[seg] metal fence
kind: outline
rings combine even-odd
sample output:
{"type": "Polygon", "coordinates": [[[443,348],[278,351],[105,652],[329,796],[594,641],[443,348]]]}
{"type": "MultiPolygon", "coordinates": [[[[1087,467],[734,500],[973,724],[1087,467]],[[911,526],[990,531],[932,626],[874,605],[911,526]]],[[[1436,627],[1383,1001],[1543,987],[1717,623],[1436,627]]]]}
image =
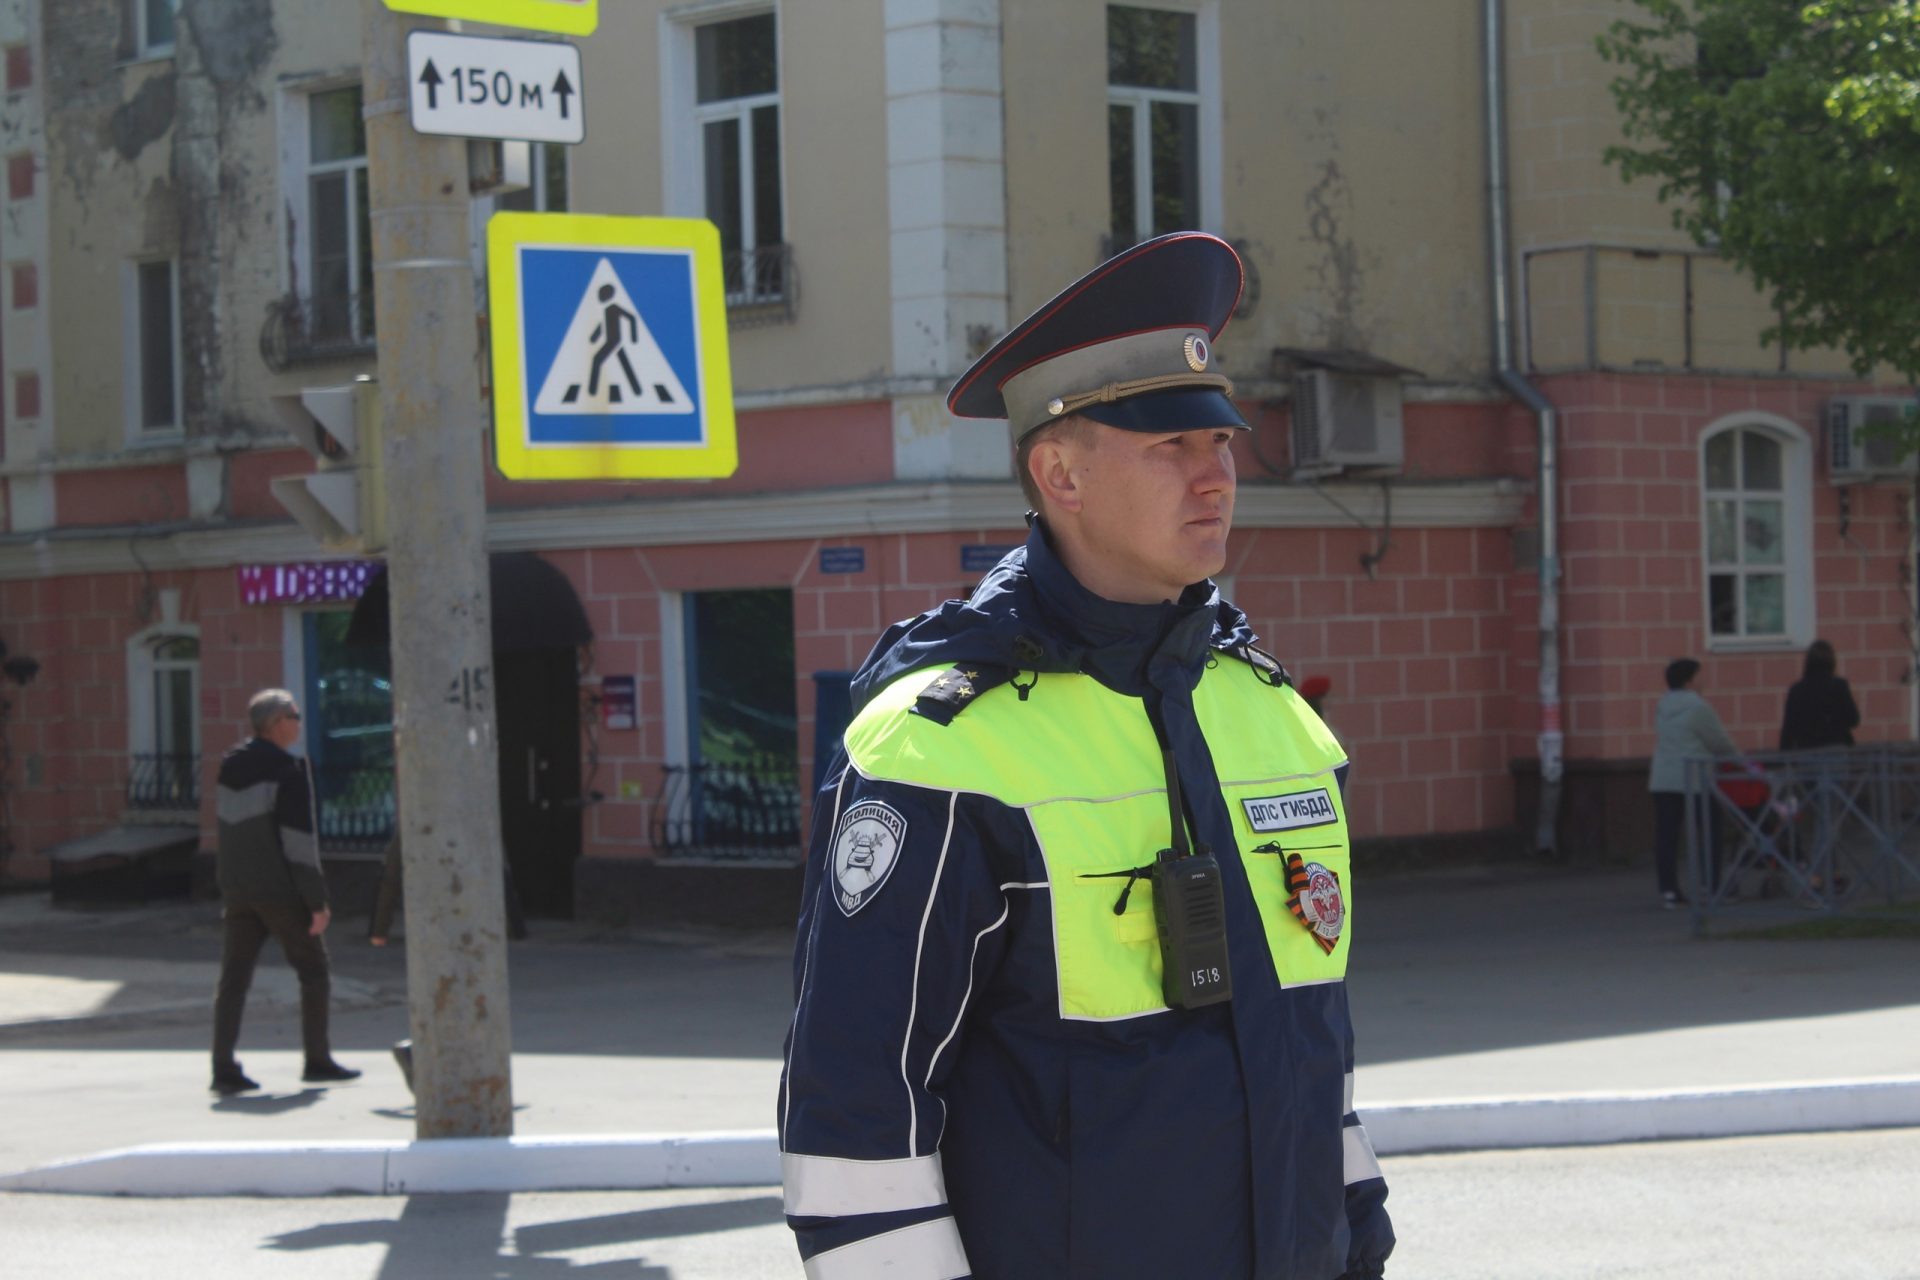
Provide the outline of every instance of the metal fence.
{"type": "Polygon", "coordinates": [[[314,770],[321,844],[327,851],[374,852],[384,849],[393,832],[395,816],[394,773],[390,768],[356,766],[349,768],[322,768],[314,770]]]}
{"type": "Polygon", "coordinates": [[[196,810],[199,804],[199,757],[189,754],[142,753],[130,756],[125,808],[136,811],[163,811],[196,810]]]}
{"type": "Polygon", "coordinates": [[[791,762],[763,761],[748,765],[732,764],[666,765],[651,827],[652,842],[662,855],[676,860],[793,865],[802,859],[800,823],[801,800],[795,767],[791,762]]]}
{"type": "Polygon", "coordinates": [[[1695,932],[1705,932],[1710,919],[1731,907],[1770,904],[1797,910],[1838,914],[1920,893],[1920,744],[1879,745],[1759,754],[1740,760],[1688,759],[1687,876],[1695,932]]]}

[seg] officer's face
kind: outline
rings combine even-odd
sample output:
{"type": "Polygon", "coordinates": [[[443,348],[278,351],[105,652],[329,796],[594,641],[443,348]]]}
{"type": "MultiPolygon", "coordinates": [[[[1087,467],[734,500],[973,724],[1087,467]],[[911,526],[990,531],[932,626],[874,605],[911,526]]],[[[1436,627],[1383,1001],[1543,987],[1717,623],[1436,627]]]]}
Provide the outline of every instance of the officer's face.
{"type": "Polygon", "coordinates": [[[1071,565],[1089,589],[1110,599],[1146,603],[1176,598],[1187,585],[1214,575],[1224,567],[1236,485],[1229,430],[1205,429],[1157,434],[1132,432],[1090,422],[1067,447],[1077,509],[1069,514],[1082,563],[1071,565]]]}

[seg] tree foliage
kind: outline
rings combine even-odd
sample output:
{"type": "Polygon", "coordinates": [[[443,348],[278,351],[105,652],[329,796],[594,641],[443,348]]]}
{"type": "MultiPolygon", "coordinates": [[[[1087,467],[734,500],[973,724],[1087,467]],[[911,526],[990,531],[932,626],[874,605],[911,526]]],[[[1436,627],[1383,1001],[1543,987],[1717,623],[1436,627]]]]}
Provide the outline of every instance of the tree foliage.
{"type": "Polygon", "coordinates": [[[1642,13],[1615,23],[1599,41],[1601,56],[1623,69],[1611,85],[1629,145],[1610,147],[1605,157],[1627,179],[1655,177],[1680,229],[1717,250],[1774,297],[1782,320],[1765,337],[1798,348],[1842,347],[1861,377],[1883,363],[1920,382],[1920,0],[1632,0],[1642,13]]]}

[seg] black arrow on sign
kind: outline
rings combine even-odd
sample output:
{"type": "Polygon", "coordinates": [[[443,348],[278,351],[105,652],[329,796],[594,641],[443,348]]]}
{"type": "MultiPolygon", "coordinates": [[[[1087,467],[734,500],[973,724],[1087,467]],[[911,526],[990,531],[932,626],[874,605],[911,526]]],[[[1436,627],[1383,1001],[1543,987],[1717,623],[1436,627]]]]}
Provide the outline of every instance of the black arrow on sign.
{"type": "Polygon", "coordinates": [[[568,79],[563,68],[559,73],[552,87],[554,93],[559,100],[559,112],[562,119],[569,119],[569,98],[576,91],[568,79]]]}
{"type": "Polygon", "coordinates": [[[442,83],[442,79],[433,62],[429,57],[419,79],[427,88],[430,110],[437,110],[437,88],[442,83]]]}

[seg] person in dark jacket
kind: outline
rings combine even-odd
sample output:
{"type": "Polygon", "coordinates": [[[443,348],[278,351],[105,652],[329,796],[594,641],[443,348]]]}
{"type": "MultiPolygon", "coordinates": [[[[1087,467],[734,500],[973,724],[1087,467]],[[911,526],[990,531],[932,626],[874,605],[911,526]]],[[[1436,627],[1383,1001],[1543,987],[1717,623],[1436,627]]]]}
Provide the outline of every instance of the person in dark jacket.
{"type": "Polygon", "coordinates": [[[1860,715],[1847,681],[1837,675],[1837,656],[1831,643],[1817,638],[1807,649],[1801,678],[1788,689],[1778,747],[1783,751],[1854,745],[1853,730],[1860,724],[1860,715]]]}
{"type": "Polygon", "coordinates": [[[290,692],[269,688],[254,695],[248,707],[253,737],[224,755],[218,774],[218,880],[224,902],[224,942],[214,1015],[212,1089],[226,1095],[260,1088],[246,1076],[235,1056],[244,1007],[260,949],[272,935],[299,979],[305,1064],[302,1081],[324,1083],[348,1081],[362,1074],[333,1060],[328,1034],[329,962],[323,936],[331,918],[318,847],[315,800],[309,763],[289,752],[300,736],[300,710],[290,692]]]}
{"type": "Polygon", "coordinates": [[[1030,533],[970,594],[887,630],[851,683],[854,714],[814,801],[794,966],[796,1004],[776,1103],[786,1211],[810,1280],[1028,1280],[1377,1280],[1394,1245],[1382,1173],[1356,1109],[1346,977],[1355,886],[1344,800],[1345,752],[1210,578],[1224,567],[1235,492],[1232,440],[1245,427],[1209,349],[1237,302],[1242,270],[1233,249],[1213,236],[1179,232],[1131,248],[1064,291],[984,354],[948,397],[956,417],[1009,419],[1030,533]]]}

